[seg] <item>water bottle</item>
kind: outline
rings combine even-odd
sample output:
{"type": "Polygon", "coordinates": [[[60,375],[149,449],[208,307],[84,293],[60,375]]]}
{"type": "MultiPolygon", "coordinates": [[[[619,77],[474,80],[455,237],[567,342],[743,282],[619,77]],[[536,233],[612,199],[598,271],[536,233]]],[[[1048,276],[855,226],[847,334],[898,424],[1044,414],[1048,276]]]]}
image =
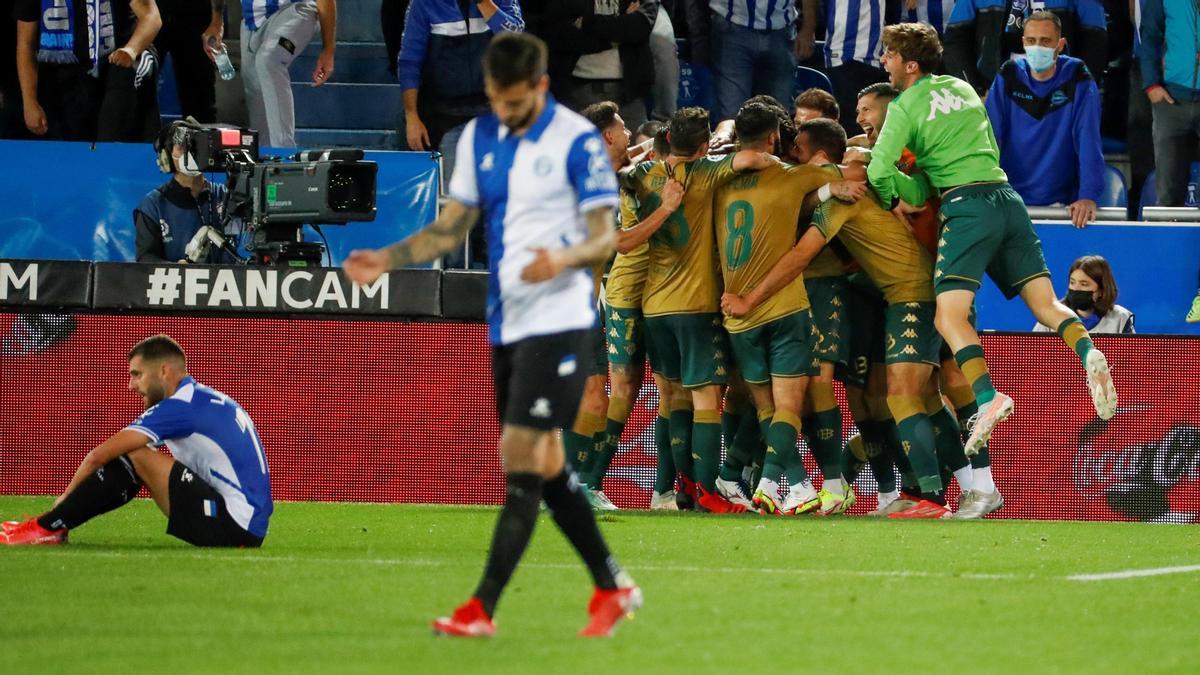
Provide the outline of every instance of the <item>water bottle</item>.
{"type": "Polygon", "coordinates": [[[231,80],[235,77],[236,71],[228,54],[226,46],[223,42],[218,43],[214,37],[210,37],[208,44],[213,54],[215,63],[221,79],[226,81],[231,80]]]}

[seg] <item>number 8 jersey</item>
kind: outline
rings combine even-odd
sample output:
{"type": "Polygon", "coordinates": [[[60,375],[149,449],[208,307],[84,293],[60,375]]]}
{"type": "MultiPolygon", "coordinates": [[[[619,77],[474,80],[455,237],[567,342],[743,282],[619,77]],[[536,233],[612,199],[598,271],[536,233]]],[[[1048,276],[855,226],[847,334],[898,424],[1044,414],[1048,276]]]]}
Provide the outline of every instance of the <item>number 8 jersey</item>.
{"type": "MultiPolygon", "coordinates": [[[[738,176],[718,191],[714,200],[717,226],[716,233],[722,274],[726,291],[744,296],[762,282],[774,266],[797,242],[801,207],[806,195],[826,184],[841,179],[836,172],[814,166],[775,165],[758,172],[738,176]]],[[[731,332],[741,332],[810,307],[802,274],[742,318],[725,317],[725,328],[731,332]]]]}

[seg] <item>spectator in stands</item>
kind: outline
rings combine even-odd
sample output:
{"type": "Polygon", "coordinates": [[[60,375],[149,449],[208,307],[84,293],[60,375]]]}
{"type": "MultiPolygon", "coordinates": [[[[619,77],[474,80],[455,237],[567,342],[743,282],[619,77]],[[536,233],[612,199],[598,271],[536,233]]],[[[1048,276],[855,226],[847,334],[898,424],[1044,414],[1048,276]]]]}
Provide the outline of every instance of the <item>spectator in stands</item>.
{"type": "Polygon", "coordinates": [[[795,97],[793,118],[797,127],[805,121],[822,117],[835,120],[840,120],[840,106],[832,94],[822,89],[812,87],[795,97]]]}
{"type": "Polygon", "coordinates": [[[1197,69],[1200,65],[1200,9],[1193,0],[1145,0],[1142,10],[1140,61],[1143,84],[1153,112],[1153,136],[1155,152],[1157,204],[1161,206],[1183,206],[1185,201],[1190,165],[1195,156],[1200,126],[1200,84],[1197,77],[1197,69]]]}
{"type": "Polygon", "coordinates": [[[382,0],[380,7],[380,18],[387,56],[388,70],[394,76],[398,76],[398,57],[401,47],[402,37],[406,22],[406,16],[411,0],[382,0]]]}
{"type": "Polygon", "coordinates": [[[981,97],[985,95],[1004,61],[1022,52],[1024,22],[1035,9],[1050,11],[1059,17],[1066,43],[1072,54],[1083,60],[1097,82],[1102,81],[1107,59],[1107,36],[1104,10],[1099,0],[1047,0],[1037,3],[1020,0],[957,0],[944,37],[944,59],[946,72],[969,82],[981,97]]]}
{"type": "Polygon", "coordinates": [[[564,104],[578,111],[594,103],[610,100],[619,103],[621,116],[629,126],[636,127],[647,119],[646,99],[654,84],[655,64],[649,41],[660,7],[659,0],[551,0],[544,5],[540,32],[550,48],[550,80],[554,92],[564,104]]]}
{"type": "Polygon", "coordinates": [[[712,120],[732,119],[746,100],[754,94],[765,93],[780,101],[789,100],[793,94],[794,73],[798,57],[802,59],[812,54],[812,33],[815,29],[815,0],[805,0],[807,8],[811,3],[813,11],[804,13],[806,31],[795,32],[796,11],[794,1],[788,0],[771,3],[752,0],[687,0],[686,11],[694,58],[703,63],[710,57],[713,71],[715,102],[712,120]],[[808,43],[801,44],[801,36],[808,36],[808,43]]]}
{"type": "MultiPolygon", "coordinates": [[[[21,103],[20,86],[15,60],[0,59],[0,139],[23,138],[26,133],[23,117],[23,108],[21,103]]],[[[15,54],[16,46],[16,21],[10,14],[0,15],[0,54],[15,54]]]]}
{"type": "Polygon", "coordinates": [[[53,0],[16,0],[13,11],[18,23],[16,57],[26,128],[35,135],[60,140],[93,141],[144,141],[152,138],[158,127],[156,91],[157,58],[152,45],[162,23],[154,0],[86,0],[64,3],[53,0]],[[93,31],[86,17],[94,16],[101,29],[93,31]]]}
{"type": "Polygon", "coordinates": [[[652,91],[653,105],[650,117],[664,121],[669,120],[676,110],[680,80],[680,66],[677,49],[675,29],[668,11],[663,7],[657,13],[650,37],[650,46],[654,67],[654,83],[652,91]]]}
{"type": "Polygon", "coordinates": [[[1133,59],[1130,65],[1129,79],[1128,114],[1126,127],[1130,165],[1131,183],[1128,194],[1129,202],[1129,218],[1134,219],[1139,217],[1142,191],[1149,176],[1155,167],[1155,150],[1153,138],[1153,116],[1151,103],[1144,90],[1141,68],[1140,53],[1141,49],[1140,32],[1142,8],[1146,0],[1133,0],[1129,3],[1133,34],[1133,59]]]}
{"type": "Polygon", "coordinates": [[[944,34],[957,0],[905,0],[905,21],[926,23],[934,27],[940,37],[944,34]]]}
{"type": "Polygon", "coordinates": [[[1100,96],[1095,82],[1082,60],[1061,54],[1065,47],[1059,16],[1047,11],[1036,11],[1025,21],[1023,37],[1025,57],[1007,61],[993,82],[986,98],[986,106],[1000,151],[1000,162],[1012,185],[1029,206],[1067,205],[1071,222],[1080,229],[1095,217],[1097,200],[1102,193],[1105,166],[1100,135],[1100,96]]]}
{"type": "Polygon", "coordinates": [[[840,122],[850,137],[861,133],[855,114],[858,93],[869,84],[888,80],[888,75],[881,67],[882,46],[881,37],[885,19],[885,0],[825,0],[826,24],[825,60],[834,95],[840,109],[840,122]]]}
{"type": "MultiPolygon", "coordinates": [[[[1100,255],[1090,255],[1077,258],[1070,267],[1068,292],[1060,301],[1074,311],[1091,334],[1104,333],[1131,334],[1135,332],[1134,315],[1131,311],[1116,303],[1118,288],[1108,261],[1100,255]]],[[[1053,332],[1053,329],[1039,323],[1032,329],[1036,332],[1053,332]]]]}
{"type": "MultiPolygon", "coordinates": [[[[649,141],[653,141],[666,126],[666,124],[657,120],[650,120],[637,127],[632,140],[633,146],[641,146],[649,141]]],[[[651,160],[656,158],[652,149],[650,154],[644,160],[651,160]]]]}
{"type": "Polygon", "coordinates": [[[133,212],[136,235],[136,253],[138,262],[163,263],[197,262],[204,263],[237,262],[234,257],[212,244],[207,231],[201,232],[202,227],[212,228],[222,239],[228,234],[222,222],[225,192],[225,185],[208,181],[182,143],[187,130],[195,126],[193,119],[164,125],[154,143],[157,162],[161,172],[173,174],[169,181],[148,193],[133,212]],[[194,240],[201,248],[189,258],[188,244],[194,240]]]}
{"type": "MultiPolygon", "coordinates": [[[[312,75],[313,86],[322,86],[334,72],[336,39],[336,0],[241,0],[243,23],[240,39],[242,75],[251,128],[260,131],[260,141],[265,147],[288,148],[296,147],[294,102],[288,68],[292,61],[304,51],[319,26],[322,36],[322,48],[312,75]]],[[[212,0],[212,20],[203,37],[206,48],[210,41],[221,42],[223,38],[225,0],[212,0]]]]}
{"type": "Polygon", "coordinates": [[[518,0],[412,0],[408,12],[398,60],[398,75],[403,91],[405,131],[408,148],[412,150],[440,149],[444,157],[443,170],[446,175],[452,174],[457,141],[466,122],[488,111],[489,103],[484,89],[482,57],[493,35],[503,32],[522,32],[525,28],[518,0]]]}
{"type": "Polygon", "coordinates": [[[192,118],[204,123],[212,123],[216,120],[215,86],[216,71],[213,62],[208,59],[202,36],[212,20],[212,8],[209,0],[157,0],[162,21],[162,27],[157,36],[154,43],[161,60],[171,57],[182,116],[192,118]]]}

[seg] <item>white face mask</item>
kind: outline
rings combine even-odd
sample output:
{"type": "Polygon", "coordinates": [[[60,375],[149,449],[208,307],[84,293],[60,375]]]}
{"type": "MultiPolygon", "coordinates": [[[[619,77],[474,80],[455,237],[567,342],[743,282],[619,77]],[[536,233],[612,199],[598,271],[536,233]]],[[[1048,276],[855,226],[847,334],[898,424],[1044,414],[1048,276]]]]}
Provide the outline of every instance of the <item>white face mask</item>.
{"type": "Polygon", "coordinates": [[[182,156],[174,157],[174,163],[176,168],[180,174],[190,177],[198,176],[202,174],[195,165],[195,161],[186,153],[182,156]]]}

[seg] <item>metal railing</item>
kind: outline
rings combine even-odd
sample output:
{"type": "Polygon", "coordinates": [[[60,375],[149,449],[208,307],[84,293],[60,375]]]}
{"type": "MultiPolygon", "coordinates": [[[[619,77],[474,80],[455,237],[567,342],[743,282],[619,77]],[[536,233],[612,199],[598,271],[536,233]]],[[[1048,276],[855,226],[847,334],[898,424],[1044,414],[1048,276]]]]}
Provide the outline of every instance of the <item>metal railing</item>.
{"type": "MultiPolygon", "coordinates": [[[[1142,208],[1142,219],[1138,221],[1130,221],[1125,207],[1109,207],[1097,208],[1095,223],[1153,226],[1159,223],[1185,223],[1200,226],[1200,209],[1193,207],[1148,207],[1142,208]]],[[[1043,222],[1070,222],[1067,207],[1030,206],[1028,210],[1031,220],[1043,222]]]]}

